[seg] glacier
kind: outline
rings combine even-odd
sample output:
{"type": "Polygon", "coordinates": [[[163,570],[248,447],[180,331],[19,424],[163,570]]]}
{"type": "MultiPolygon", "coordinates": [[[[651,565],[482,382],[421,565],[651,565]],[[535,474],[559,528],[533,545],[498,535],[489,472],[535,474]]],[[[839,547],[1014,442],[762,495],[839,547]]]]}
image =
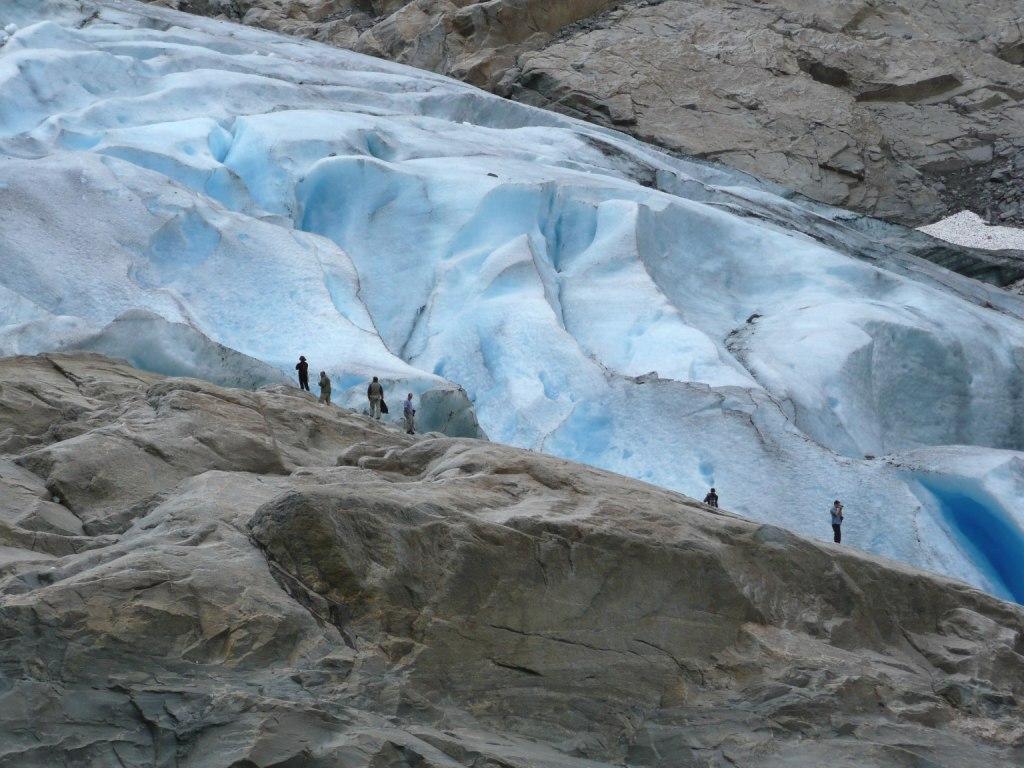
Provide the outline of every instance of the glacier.
{"type": "Polygon", "coordinates": [[[713,484],[728,511],[829,539],[827,508],[834,497],[847,504],[844,543],[958,578],[1005,598],[1024,601],[1024,299],[921,258],[944,248],[927,236],[816,204],[736,171],[672,156],[615,132],[503,100],[447,78],[321,45],[131,2],[8,0],[0,10],[0,215],[0,355],[80,348],[98,350],[152,370],[253,387],[289,376],[300,353],[333,377],[335,402],[361,409],[367,377],[380,375],[396,405],[407,389],[421,395],[428,427],[487,437],[605,468],[700,498],[713,484]]]}

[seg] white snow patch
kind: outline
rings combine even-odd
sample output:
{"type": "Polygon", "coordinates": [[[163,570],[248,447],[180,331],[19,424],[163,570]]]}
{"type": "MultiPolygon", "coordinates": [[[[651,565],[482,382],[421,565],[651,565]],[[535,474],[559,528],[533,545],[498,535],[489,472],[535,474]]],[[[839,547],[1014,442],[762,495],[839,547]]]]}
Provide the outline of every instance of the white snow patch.
{"type": "Polygon", "coordinates": [[[980,216],[970,211],[963,211],[930,225],[920,227],[919,230],[936,238],[958,245],[987,250],[1024,250],[1024,229],[1002,226],[990,225],[980,216]]]}

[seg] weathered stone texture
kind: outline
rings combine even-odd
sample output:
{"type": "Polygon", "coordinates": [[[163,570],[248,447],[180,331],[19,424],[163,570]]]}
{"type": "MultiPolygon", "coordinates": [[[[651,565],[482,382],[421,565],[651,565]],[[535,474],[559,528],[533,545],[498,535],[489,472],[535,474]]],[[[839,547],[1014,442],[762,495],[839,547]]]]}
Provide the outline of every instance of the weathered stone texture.
{"type": "Polygon", "coordinates": [[[651,486],[545,456],[475,440],[405,435],[286,387],[249,392],[144,374],[97,355],[53,355],[0,362],[0,766],[188,766],[592,768],[603,763],[642,766],[940,766],[950,768],[1020,764],[1024,751],[1024,611],[956,583],[741,519],[651,486]]]}

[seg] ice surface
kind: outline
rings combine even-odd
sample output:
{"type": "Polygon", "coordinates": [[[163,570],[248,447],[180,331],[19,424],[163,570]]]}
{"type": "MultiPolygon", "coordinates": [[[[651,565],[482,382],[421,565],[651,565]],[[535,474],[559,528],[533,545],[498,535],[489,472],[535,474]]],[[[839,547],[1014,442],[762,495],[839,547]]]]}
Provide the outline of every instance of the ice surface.
{"type": "Polygon", "coordinates": [[[918,494],[930,508],[936,505],[941,515],[929,521],[951,537],[965,555],[977,563],[1000,596],[1024,603],[1024,559],[1019,555],[1024,549],[1024,538],[1019,521],[1012,512],[1024,494],[1024,457],[1015,452],[1003,452],[967,447],[944,447],[915,451],[893,459],[893,464],[918,482],[918,494]]]}
{"type": "Polygon", "coordinates": [[[191,326],[183,323],[172,323],[155,314],[142,310],[132,310],[123,314],[99,332],[65,342],[62,348],[68,350],[87,350],[126,360],[137,368],[171,376],[183,376],[203,379],[219,384],[228,384],[253,389],[268,385],[288,383],[288,378],[278,369],[212,341],[191,326]]]}
{"type": "Polygon", "coordinates": [[[1020,298],[894,250],[893,229],[784,196],[778,188],[721,168],[674,158],[616,133],[505,101],[438,76],[310,43],[132,3],[13,0],[0,6],[0,23],[19,25],[0,51],[0,354],[89,344],[147,367],[249,385],[291,375],[299,353],[333,376],[335,402],[362,407],[367,377],[381,375],[395,407],[410,389],[423,398],[421,423],[472,435],[477,428],[466,395],[490,438],[594,464],[697,496],[715,484],[727,509],[829,539],[827,507],[836,496],[847,502],[846,542],[1021,598],[1008,553],[990,545],[1024,528],[1023,304],[1020,298]]]}

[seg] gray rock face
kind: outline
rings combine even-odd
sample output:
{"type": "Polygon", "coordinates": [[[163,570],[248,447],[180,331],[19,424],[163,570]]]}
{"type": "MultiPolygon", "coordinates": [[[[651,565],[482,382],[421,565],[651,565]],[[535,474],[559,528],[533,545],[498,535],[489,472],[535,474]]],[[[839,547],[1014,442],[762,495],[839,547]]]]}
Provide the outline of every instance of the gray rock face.
{"type": "Polygon", "coordinates": [[[1024,756],[1024,611],[955,583],[743,520],[644,484],[555,459],[475,440],[407,436],[283,386],[254,393],[144,374],[94,354],[0,360],[0,766],[441,766],[590,767],[605,764],[664,766],[976,766],[1017,765],[1024,756]]]}
{"type": "Polygon", "coordinates": [[[816,200],[915,226],[967,208],[1004,223],[1024,224],[1024,4],[1019,0],[861,0],[844,4],[819,0],[742,0],[726,3],[685,0],[415,0],[154,0],[162,4],[300,35],[452,75],[530,104],[549,107],[621,129],[672,150],[722,162],[790,187],[816,200]]]}

